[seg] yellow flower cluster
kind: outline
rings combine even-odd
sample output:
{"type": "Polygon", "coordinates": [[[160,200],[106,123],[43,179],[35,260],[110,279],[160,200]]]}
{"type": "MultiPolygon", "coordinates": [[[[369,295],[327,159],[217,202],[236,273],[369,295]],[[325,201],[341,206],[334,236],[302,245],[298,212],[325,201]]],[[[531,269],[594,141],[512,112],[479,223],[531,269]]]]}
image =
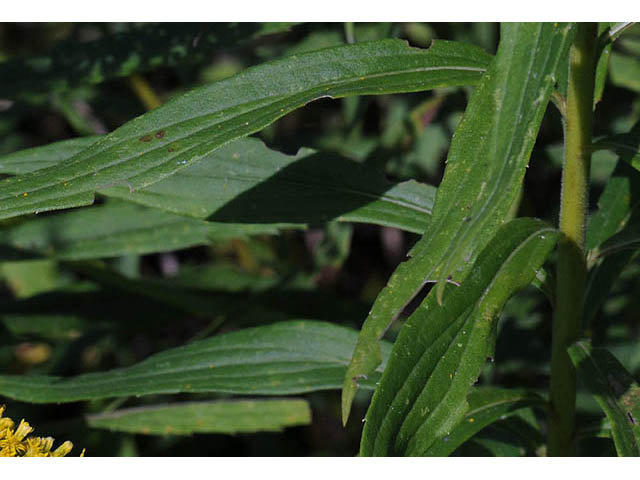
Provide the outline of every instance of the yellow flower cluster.
{"type": "Polygon", "coordinates": [[[0,457],[60,457],[65,456],[72,450],[73,445],[70,441],[66,441],[56,449],[52,451],[54,439],[50,437],[43,438],[37,437],[26,438],[34,429],[23,418],[17,428],[14,429],[15,424],[11,418],[2,416],[6,406],[0,406],[0,457]]]}

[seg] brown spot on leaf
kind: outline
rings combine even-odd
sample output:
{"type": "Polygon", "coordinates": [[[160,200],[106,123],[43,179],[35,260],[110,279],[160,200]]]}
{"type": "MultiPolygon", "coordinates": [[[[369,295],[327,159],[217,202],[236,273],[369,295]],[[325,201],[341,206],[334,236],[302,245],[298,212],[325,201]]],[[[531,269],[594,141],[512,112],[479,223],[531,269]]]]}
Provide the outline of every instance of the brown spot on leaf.
{"type": "Polygon", "coordinates": [[[142,136],[139,140],[142,142],[148,142],[152,140],[152,136],[150,135],[144,135],[146,136],[142,136]]]}
{"type": "Polygon", "coordinates": [[[155,135],[156,138],[160,139],[164,137],[165,135],[165,130],[159,130],[155,135]]]}

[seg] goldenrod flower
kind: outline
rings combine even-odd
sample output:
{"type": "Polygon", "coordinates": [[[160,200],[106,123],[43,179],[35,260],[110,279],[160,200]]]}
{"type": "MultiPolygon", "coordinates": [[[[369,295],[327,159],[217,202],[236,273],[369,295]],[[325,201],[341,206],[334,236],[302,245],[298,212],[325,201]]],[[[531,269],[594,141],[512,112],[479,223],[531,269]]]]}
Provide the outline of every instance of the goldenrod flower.
{"type": "Polygon", "coordinates": [[[0,457],[60,457],[65,456],[72,450],[73,445],[70,441],[66,441],[56,449],[52,451],[54,439],[50,437],[26,437],[35,430],[23,419],[14,431],[15,424],[11,418],[2,416],[6,406],[0,406],[0,457]]]}

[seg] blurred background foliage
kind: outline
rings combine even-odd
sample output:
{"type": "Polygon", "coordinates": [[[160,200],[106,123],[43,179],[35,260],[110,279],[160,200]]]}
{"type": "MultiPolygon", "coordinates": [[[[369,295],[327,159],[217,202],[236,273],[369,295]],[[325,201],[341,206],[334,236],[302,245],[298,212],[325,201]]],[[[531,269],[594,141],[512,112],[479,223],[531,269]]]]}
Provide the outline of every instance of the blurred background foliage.
{"type": "MultiPolygon", "coordinates": [[[[41,260],[0,263],[0,367],[4,373],[69,375],[130,365],[155,352],[220,333],[292,318],[311,318],[359,328],[373,300],[418,236],[388,227],[331,223],[300,231],[213,242],[209,245],[158,254],[125,256],[105,260],[111,270],[127,278],[137,288],[119,287],[70,262],[41,260]],[[176,290],[197,293],[204,303],[196,307],[188,296],[175,295],[176,290]],[[157,280],[149,290],[146,280],[157,280]]],[[[495,54],[500,30],[497,23],[268,24],[33,24],[0,24],[0,155],[65,139],[106,133],[174,96],[201,84],[223,79],[247,67],[302,52],[348,43],[396,37],[426,49],[435,38],[474,43],[495,54]],[[72,79],[62,73],[74,70],[72,79]]],[[[449,142],[472,91],[467,87],[422,93],[317,101],[290,114],[257,134],[272,149],[294,155],[302,146],[329,151],[385,171],[391,180],[415,179],[434,186],[440,183],[449,142]]],[[[185,394],[54,405],[31,405],[6,400],[13,418],[28,418],[40,434],[69,439],[93,456],[272,455],[352,455],[358,451],[361,423],[352,420],[344,430],[340,423],[339,390],[302,395],[311,405],[313,423],[279,432],[228,435],[158,436],[118,433],[88,427],[85,416],[115,409],[156,404],[163,401],[224,399],[225,395],[185,394]]],[[[487,365],[481,384],[546,390],[548,383],[551,309],[543,294],[532,287],[510,300],[500,322],[494,361],[487,365]]],[[[596,109],[594,137],[627,132],[640,118],[640,28],[632,27],[613,46],[604,94],[596,109]]],[[[608,347],[636,377],[640,372],[638,262],[629,264],[590,326],[595,343],[608,347]]],[[[559,113],[550,105],[534,150],[518,213],[557,222],[562,156],[562,127],[559,113]]],[[[519,438],[517,418],[483,430],[454,454],[467,455],[518,455],[535,453],[537,446],[519,438]]],[[[595,153],[592,164],[592,211],[617,162],[617,155],[604,150],[595,153]]],[[[579,393],[579,421],[583,426],[600,417],[598,406],[585,391],[579,393]]],[[[579,444],[586,455],[614,455],[609,439],[591,438],[579,444]]],[[[351,418],[363,418],[371,392],[359,392],[351,418]]],[[[390,333],[391,339],[401,326],[400,321],[390,333]]]]}

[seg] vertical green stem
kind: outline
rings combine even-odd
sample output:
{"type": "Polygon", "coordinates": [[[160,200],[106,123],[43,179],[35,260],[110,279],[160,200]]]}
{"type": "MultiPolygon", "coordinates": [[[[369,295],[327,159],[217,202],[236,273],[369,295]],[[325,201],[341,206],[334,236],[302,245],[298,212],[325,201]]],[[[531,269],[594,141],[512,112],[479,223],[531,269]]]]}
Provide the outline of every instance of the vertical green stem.
{"type": "Polygon", "coordinates": [[[354,23],[352,22],[344,22],[344,28],[346,43],[351,44],[355,43],[355,34],[354,23]]]}
{"type": "Polygon", "coordinates": [[[565,154],[562,179],[560,229],[563,235],[558,247],[557,285],[556,308],[552,334],[551,379],[548,456],[568,456],[574,453],[573,445],[575,418],[576,374],[567,352],[567,347],[579,338],[586,278],[585,234],[587,217],[592,125],[592,113],[597,37],[597,23],[584,23],[578,25],[578,32],[570,53],[570,67],[566,114],[565,141],[565,154]]]}

